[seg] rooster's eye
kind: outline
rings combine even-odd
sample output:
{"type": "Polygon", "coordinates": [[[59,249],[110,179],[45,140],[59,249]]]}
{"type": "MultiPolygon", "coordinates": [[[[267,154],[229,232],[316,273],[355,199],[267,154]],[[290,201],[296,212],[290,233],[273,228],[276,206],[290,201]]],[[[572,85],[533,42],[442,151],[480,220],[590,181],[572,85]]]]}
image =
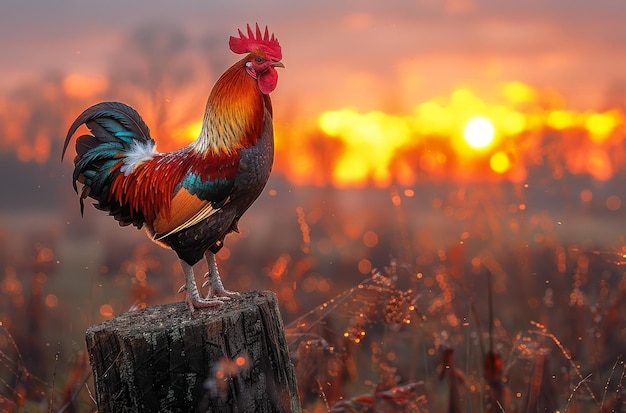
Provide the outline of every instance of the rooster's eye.
{"type": "Polygon", "coordinates": [[[263,62],[263,58],[262,57],[258,57],[255,59],[256,63],[260,63],[259,64],[263,62]]]}

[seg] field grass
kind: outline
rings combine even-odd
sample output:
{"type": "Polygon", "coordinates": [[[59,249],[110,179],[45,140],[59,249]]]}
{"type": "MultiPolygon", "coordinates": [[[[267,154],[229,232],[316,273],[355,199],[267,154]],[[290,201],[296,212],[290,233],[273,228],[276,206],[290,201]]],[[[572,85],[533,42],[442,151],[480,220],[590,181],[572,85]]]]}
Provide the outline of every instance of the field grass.
{"type": "MultiPolygon", "coordinates": [[[[218,259],[227,289],[269,289],[278,293],[292,359],[296,367],[303,408],[310,412],[597,412],[624,411],[626,328],[626,276],[623,269],[625,250],[620,228],[621,216],[578,204],[576,186],[570,199],[557,193],[560,204],[549,206],[542,189],[533,194],[516,187],[497,184],[460,188],[449,186],[415,189],[415,197],[395,188],[344,191],[320,188],[290,188],[274,181],[275,196],[263,198],[242,221],[242,234],[229,239],[218,259]]],[[[91,210],[84,221],[50,217],[35,228],[6,226],[0,239],[4,272],[0,287],[0,395],[0,409],[25,412],[95,411],[90,370],[84,352],[83,335],[87,327],[129,309],[183,299],[175,293],[183,278],[174,255],[152,244],[139,232],[120,227],[91,210]]]]}

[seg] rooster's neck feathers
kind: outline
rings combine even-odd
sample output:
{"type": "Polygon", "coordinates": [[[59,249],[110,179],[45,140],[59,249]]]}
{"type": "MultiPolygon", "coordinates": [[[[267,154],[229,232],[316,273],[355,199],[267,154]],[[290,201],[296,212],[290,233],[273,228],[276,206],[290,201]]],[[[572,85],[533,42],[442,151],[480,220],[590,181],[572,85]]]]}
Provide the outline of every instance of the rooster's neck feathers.
{"type": "Polygon", "coordinates": [[[194,151],[201,154],[224,155],[228,156],[243,148],[254,146],[263,129],[265,109],[265,98],[258,88],[257,81],[247,74],[244,59],[232,66],[218,79],[213,88],[207,102],[202,128],[199,137],[192,145],[194,151]]]}

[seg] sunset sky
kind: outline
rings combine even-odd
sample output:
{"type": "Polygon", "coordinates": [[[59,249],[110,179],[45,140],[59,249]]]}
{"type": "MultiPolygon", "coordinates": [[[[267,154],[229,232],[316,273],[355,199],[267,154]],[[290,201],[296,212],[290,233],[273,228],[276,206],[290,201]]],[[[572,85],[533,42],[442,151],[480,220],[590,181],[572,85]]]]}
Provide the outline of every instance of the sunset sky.
{"type": "Polygon", "coordinates": [[[296,183],[387,186],[393,178],[408,186],[419,180],[417,169],[425,171],[429,178],[485,178],[485,172],[521,183],[530,165],[541,159],[547,130],[564,132],[557,153],[571,173],[590,173],[601,181],[612,177],[625,154],[621,144],[624,129],[626,85],[626,3],[617,0],[592,2],[567,0],[518,2],[455,0],[394,1],[308,2],[269,1],[265,2],[151,1],[34,1],[4,1],[0,6],[0,34],[3,40],[0,58],[0,148],[15,152],[19,160],[43,162],[60,147],[61,136],[76,115],[88,105],[104,100],[120,100],[136,107],[150,126],[162,151],[179,147],[197,136],[206,99],[216,78],[239,57],[228,50],[228,38],[248,23],[268,25],[282,43],[284,69],[280,70],[278,89],[273,94],[277,143],[277,171],[285,173],[296,183]],[[463,134],[468,123],[482,117],[487,129],[473,132],[481,143],[476,147],[463,134]]]}
{"type": "Polygon", "coordinates": [[[0,3],[0,34],[3,39],[0,56],[0,93],[4,93],[47,72],[54,71],[90,76],[104,75],[112,71],[112,61],[132,31],[147,26],[182,29],[195,42],[214,42],[215,54],[221,53],[223,67],[235,59],[227,49],[227,39],[237,28],[257,21],[270,27],[281,40],[286,70],[282,72],[277,95],[294,103],[299,110],[319,111],[351,106],[364,110],[384,107],[411,108],[420,101],[447,93],[459,85],[466,85],[488,94],[499,81],[521,81],[536,87],[554,89],[564,96],[572,107],[595,109],[603,104],[611,86],[623,84],[626,65],[626,3],[619,0],[565,0],[516,2],[460,0],[428,0],[384,2],[368,0],[339,2],[327,0],[312,2],[266,1],[210,2],[205,0],[167,1],[87,1],[7,0],[0,3]]]}

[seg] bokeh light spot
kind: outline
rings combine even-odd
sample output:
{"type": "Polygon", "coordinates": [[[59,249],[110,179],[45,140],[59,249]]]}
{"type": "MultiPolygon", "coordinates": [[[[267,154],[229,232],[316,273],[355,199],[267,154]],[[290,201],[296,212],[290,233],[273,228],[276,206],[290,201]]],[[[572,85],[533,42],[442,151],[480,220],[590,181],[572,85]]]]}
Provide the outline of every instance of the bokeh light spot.
{"type": "Polygon", "coordinates": [[[593,195],[592,191],[588,189],[583,189],[580,194],[580,198],[582,202],[588,203],[592,201],[593,195]]]}
{"type": "Polygon", "coordinates": [[[52,294],[48,294],[45,299],[45,302],[48,307],[53,308],[57,306],[58,302],[58,298],[56,295],[52,294]]]}
{"type": "Polygon", "coordinates": [[[113,315],[113,309],[111,305],[109,304],[104,304],[100,306],[100,314],[104,317],[112,317],[113,315]]]}
{"type": "Polygon", "coordinates": [[[607,198],[606,202],[606,206],[608,210],[612,211],[616,211],[620,209],[621,205],[621,198],[615,195],[612,195],[607,198]]]}
{"type": "Polygon", "coordinates": [[[379,241],[378,236],[375,232],[371,231],[367,231],[363,236],[363,242],[366,246],[371,248],[375,247],[378,243],[379,241]]]}
{"type": "Polygon", "coordinates": [[[372,266],[371,262],[367,259],[360,259],[358,263],[358,268],[360,273],[363,274],[368,274],[372,271],[372,266]]]}
{"type": "Polygon", "coordinates": [[[491,156],[490,161],[490,166],[493,171],[500,174],[507,172],[510,168],[511,164],[509,158],[506,153],[502,152],[497,152],[491,156]]]}

